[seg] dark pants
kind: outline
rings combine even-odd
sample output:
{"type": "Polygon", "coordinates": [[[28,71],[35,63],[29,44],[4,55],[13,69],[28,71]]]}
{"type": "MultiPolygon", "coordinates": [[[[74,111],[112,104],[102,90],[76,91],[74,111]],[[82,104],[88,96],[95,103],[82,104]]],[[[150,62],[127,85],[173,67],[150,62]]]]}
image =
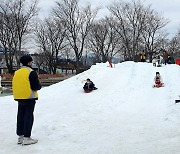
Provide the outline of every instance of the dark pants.
{"type": "Polygon", "coordinates": [[[29,137],[31,136],[31,132],[34,120],[34,115],[33,115],[35,104],[35,100],[26,100],[28,101],[23,102],[25,101],[21,102],[19,100],[18,105],[17,122],[17,135],[24,135],[24,137],[29,137]]]}
{"type": "Polygon", "coordinates": [[[165,59],[165,65],[168,64],[168,59],[165,59]]]}
{"type": "Polygon", "coordinates": [[[145,62],[145,59],[141,59],[141,62],[145,62]]]}

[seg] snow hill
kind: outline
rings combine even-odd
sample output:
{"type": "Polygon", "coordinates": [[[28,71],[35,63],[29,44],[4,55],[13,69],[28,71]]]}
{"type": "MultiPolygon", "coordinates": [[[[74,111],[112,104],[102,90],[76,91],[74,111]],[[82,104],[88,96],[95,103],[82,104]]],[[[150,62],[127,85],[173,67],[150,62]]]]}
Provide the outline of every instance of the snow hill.
{"type": "Polygon", "coordinates": [[[176,105],[174,100],[179,98],[180,92],[180,66],[172,64],[161,67],[154,67],[149,63],[124,62],[116,65],[115,68],[110,68],[107,63],[93,65],[89,70],[64,81],[42,89],[39,92],[39,97],[35,109],[35,120],[32,133],[32,137],[36,138],[40,141],[34,145],[25,146],[17,145],[17,137],[15,132],[16,126],[16,122],[17,102],[14,101],[12,96],[0,97],[0,154],[88,154],[180,154],[180,103],[176,105]],[[154,75],[157,70],[161,73],[165,87],[161,88],[152,88],[154,75]],[[82,88],[87,78],[90,78],[95,84],[98,90],[88,93],[84,93],[82,88]]]}

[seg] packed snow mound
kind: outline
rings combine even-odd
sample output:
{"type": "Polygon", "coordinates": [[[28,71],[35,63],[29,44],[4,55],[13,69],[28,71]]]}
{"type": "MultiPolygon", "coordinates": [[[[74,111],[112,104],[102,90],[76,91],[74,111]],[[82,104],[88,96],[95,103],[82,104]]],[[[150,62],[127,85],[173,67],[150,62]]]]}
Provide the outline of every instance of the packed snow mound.
{"type": "Polygon", "coordinates": [[[180,91],[180,67],[177,65],[164,65],[161,67],[153,67],[151,63],[137,63],[129,61],[117,64],[111,69],[107,63],[99,63],[93,66],[88,70],[73,77],[48,87],[44,88],[39,91],[39,99],[36,104],[35,111],[35,120],[32,133],[32,137],[39,139],[38,144],[27,146],[16,145],[17,137],[15,133],[16,125],[17,102],[14,101],[12,96],[0,97],[0,110],[1,114],[0,119],[1,124],[0,131],[1,140],[0,141],[0,154],[23,154],[23,152],[37,154],[55,154],[59,153],[66,154],[126,154],[154,154],[161,153],[165,154],[176,153],[180,153],[180,111],[180,104],[175,104],[175,99],[179,99],[180,91]],[[90,78],[98,89],[90,93],[84,93],[82,88],[87,78],[90,78]],[[152,88],[154,76],[158,70],[162,76],[165,87],[161,88],[152,88]]]}

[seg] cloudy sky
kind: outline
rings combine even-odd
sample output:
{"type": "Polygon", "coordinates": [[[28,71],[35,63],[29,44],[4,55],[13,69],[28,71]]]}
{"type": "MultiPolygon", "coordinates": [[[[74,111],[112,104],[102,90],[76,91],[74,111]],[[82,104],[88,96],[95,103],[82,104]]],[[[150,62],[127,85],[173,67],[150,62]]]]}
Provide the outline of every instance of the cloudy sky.
{"type": "MultiPolygon", "coordinates": [[[[177,29],[180,28],[180,0],[145,0],[142,2],[146,5],[147,5],[151,4],[151,8],[155,10],[164,17],[168,19],[170,21],[168,25],[166,27],[167,32],[171,35],[169,36],[173,36],[177,33],[177,29]]],[[[93,7],[100,7],[104,8],[99,13],[100,16],[106,15],[108,11],[105,9],[107,5],[108,5],[114,2],[115,0],[79,0],[80,4],[83,5],[87,4],[87,2],[90,2],[90,5],[91,3],[93,7]]],[[[40,16],[42,17],[47,16],[50,10],[54,5],[55,7],[55,1],[58,1],[56,0],[40,0],[39,2],[39,6],[41,9],[40,16]]],[[[127,1],[131,1],[129,0],[124,0],[127,1]]],[[[119,0],[116,0],[117,1],[119,0]]]]}

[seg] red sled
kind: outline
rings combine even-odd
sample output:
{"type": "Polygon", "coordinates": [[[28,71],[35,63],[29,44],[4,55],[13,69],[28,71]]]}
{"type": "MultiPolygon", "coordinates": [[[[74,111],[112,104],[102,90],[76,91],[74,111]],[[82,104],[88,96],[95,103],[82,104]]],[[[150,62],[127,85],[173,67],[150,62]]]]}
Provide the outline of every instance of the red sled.
{"type": "Polygon", "coordinates": [[[154,88],[157,88],[164,87],[164,83],[160,83],[162,84],[156,84],[152,87],[154,88]]]}
{"type": "Polygon", "coordinates": [[[93,91],[94,90],[84,90],[85,93],[89,93],[93,91]]]}

